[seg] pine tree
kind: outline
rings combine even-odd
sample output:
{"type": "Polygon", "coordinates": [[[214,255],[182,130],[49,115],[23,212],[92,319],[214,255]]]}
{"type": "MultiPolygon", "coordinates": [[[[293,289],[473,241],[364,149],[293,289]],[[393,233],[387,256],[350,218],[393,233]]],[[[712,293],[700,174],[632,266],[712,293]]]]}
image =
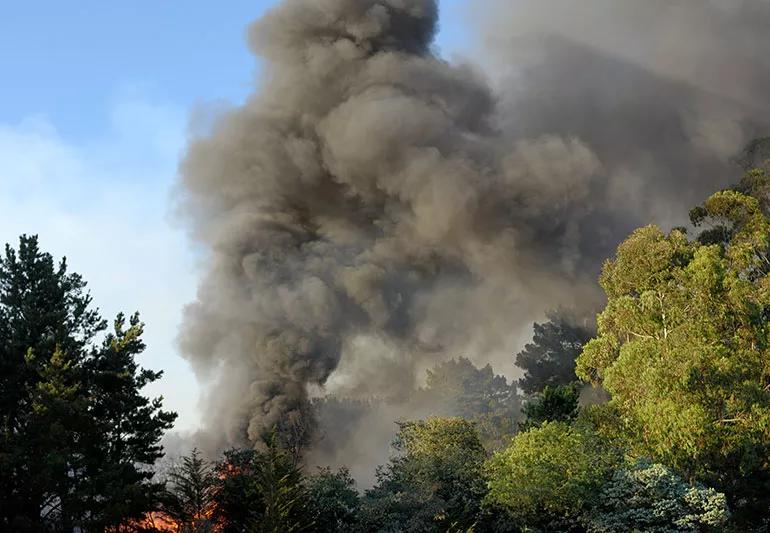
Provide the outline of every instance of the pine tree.
{"type": "Polygon", "coordinates": [[[165,506],[165,512],[178,524],[185,533],[207,533],[213,530],[212,517],[215,505],[215,487],[216,479],[213,466],[202,458],[198,450],[194,449],[191,454],[182,458],[181,463],[171,468],[167,478],[168,501],[165,506]]]}
{"type": "Polygon", "coordinates": [[[526,417],[525,423],[521,424],[521,429],[525,431],[540,426],[545,423],[555,421],[568,422],[574,420],[578,414],[580,390],[580,384],[576,382],[571,384],[553,387],[547,386],[538,394],[524,405],[523,413],[526,417]]]}
{"type": "Polygon", "coordinates": [[[577,380],[575,373],[575,361],[581,352],[583,345],[593,336],[590,328],[580,324],[578,319],[573,313],[563,310],[547,313],[548,321],[541,324],[535,323],[533,341],[527,344],[516,357],[515,364],[525,372],[519,383],[520,388],[529,395],[540,392],[547,386],[567,385],[577,380]]]}
{"type": "Polygon", "coordinates": [[[141,340],[142,327],[136,315],[126,330],[124,318],[118,317],[114,332],[99,342],[108,325],[94,308],[82,277],[67,272],[66,260],[56,264],[51,255],[40,251],[37,237],[21,236],[18,252],[8,245],[0,262],[0,480],[0,529],[15,531],[70,531],[77,526],[84,531],[98,530],[144,512],[159,488],[148,481],[152,475],[148,469],[163,453],[158,443],[163,431],[170,427],[176,415],[162,411],[159,400],[150,401],[139,394],[143,386],[157,379],[161,374],[139,369],[134,358],[145,348],[141,340]]]}
{"type": "Polygon", "coordinates": [[[295,462],[291,452],[280,447],[278,434],[274,432],[270,440],[266,442],[264,450],[232,450],[225,452],[223,460],[216,465],[215,474],[217,478],[214,491],[215,503],[213,517],[218,531],[225,533],[239,533],[245,531],[259,533],[284,533],[304,531],[311,525],[302,470],[295,462]]]}

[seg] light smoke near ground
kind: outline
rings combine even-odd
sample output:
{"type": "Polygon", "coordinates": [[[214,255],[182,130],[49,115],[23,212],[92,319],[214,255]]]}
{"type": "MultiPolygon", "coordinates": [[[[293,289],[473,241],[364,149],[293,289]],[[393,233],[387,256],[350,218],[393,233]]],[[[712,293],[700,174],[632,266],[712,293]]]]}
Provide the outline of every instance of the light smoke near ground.
{"type": "Polygon", "coordinates": [[[600,301],[595,281],[601,261],[634,226],[654,220],[664,224],[682,223],[688,207],[736,177],[728,160],[746,140],[766,131],[770,66],[766,55],[770,4],[763,1],[682,1],[597,0],[593,2],[484,0],[474,3],[488,37],[478,66],[447,63],[430,50],[437,23],[437,4],[430,0],[286,0],[249,29],[250,47],[265,60],[265,79],[247,103],[218,119],[207,135],[192,141],[181,167],[180,202],[194,239],[209,253],[207,272],[181,332],[181,346],[206,387],[206,431],[219,445],[255,442],[272,426],[304,415],[310,390],[357,396],[397,396],[411,391],[423,369],[451,356],[465,355],[505,371],[532,321],[555,306],[590,308],[600,301]]]}

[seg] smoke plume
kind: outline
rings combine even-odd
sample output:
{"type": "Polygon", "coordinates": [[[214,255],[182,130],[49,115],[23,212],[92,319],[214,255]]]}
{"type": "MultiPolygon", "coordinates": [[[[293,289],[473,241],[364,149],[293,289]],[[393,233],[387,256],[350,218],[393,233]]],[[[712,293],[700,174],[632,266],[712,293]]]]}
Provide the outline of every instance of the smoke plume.
{"type": "Polygon", "coordinates": [[[632,227],[653,221],[666,225],[682,223],[689,207],[736,177],[729,160],[745,142],[767,130],[770,81],[769,44],[770,4],[761,0],[636,1],[486,0],[472,3],[486,38],[477,50],[478,64],[445,61],[432,47],[439,11],[435,0],[285,0],[249,28],[249,46],[264,62],[263,81],[246,103],[217,119],[207,134],[192,140],[181,167],[181,205],[194,240],[207,252],[207,270],[195,302],[187,308],[181,347],[206,385],[206,428],[230,444],[254,443],[272,426],[306,416],[309,393],[321,391],[354,396],[395,396],[412,390],[423,369],[450,356],[461,355],[507,368],[532,320],[558,305],[588,309],[601,301],[595,281],[601,262],[632,227]]]}

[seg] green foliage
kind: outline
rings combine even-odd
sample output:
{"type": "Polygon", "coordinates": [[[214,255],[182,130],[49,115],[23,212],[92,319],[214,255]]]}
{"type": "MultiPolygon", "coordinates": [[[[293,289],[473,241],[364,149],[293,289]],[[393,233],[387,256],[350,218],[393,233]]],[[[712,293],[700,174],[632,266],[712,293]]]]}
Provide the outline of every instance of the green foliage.
{"type": "Polygon", "coordinates": [[[723,191],[712,196],[693,214],[696,223],[712,227],[693,243],[677,229],[666,236],[654,225],[637,230],[619,247],[615,258],[606,263],[600,281],[609,299],[599,318],[599,336],[588,343],[578,361],[578,374],[585,379],[602,384],[612,396],[611,403],[622,426],[616,432],[624,435],[629,448],[636,456],[646,456],[726,492],[735,506],[753,507],[755,516],[768,513],[768,458],[770,451],[770,358],[768,331],[770,308],[770,226],[757,199],[734,191],[723,191]]]}
{"type": "Polygon", "coordinates": [[[576,382],[568,385],[552,387],[548,384],[542,392],[529,401],[524,405],[523,412],[526,417],[526,421],[522,426],[522,431],[541,426],[544,422],[555,421],[570,422],[578,416],[578,405],[581,385],[576,382]]]}
{"type": "Polygon", "coordinates": [[[294,461],[292,456],[274,446],[269,446],[260,463],[260,467],[256,472],[256,479],[257,487],[261,493],[264,506],[264,512],[257,530],[264,533],[290,533],[306,530],[309,525],[308,514],[305,507],[307,502],[303,482],[303,476],[301,471],[294,461]]]}
{"type": "Polygon", "coordinates": [[[191,454],[182,458],[181,463],[174,465],[168,473],[164,511],[181,529],[183,533],[210,533],[213,529],[212,517],[215,505],[215,488],[217,480],[214,474],[213,465],[203,459],[198,450],[194,449],[191,454]]]}
{"type": "Polygon", "coordinates": [[[360,504],[358,492],[354,488],[355,483],[347,469],[341,469],[337,472],[333,472],[327,468],[321,470],[315,475],[310,477],[306,482],[308,506],[308,517],[312,522],[311,530],[320,533],[334,531],[351,531],[356,524],[360,504]]]}
{"type": "Polygon", "coordinates": [[[691,532],[717,532],[726,530],[729,516],[725,495],[699,485],[691,486],[667,467],[644,460],[640,460],[635,463],[618,469],[599,495],[595,508],[589,512],[587,531],[601,533],[622,533],[633,531],[668,533],[691,532]]]}
{"type": "Polygon", "coordinates": [[[399,453],[386,467],[379,470],[377,484],[363,497],[360,526],[363,531],[393,531],[416,532],[443,531],[465,531],[472,527],[479,519],[485,488],[481,472],[486,454],[472,423],[459,418],[430,418],[425,421],[402,423],[393,447],[399,453]]]}
{"type": "Polygon", "coordinates": [[[516,357],[515,364],[524,371],[524,376],[519,381],[519,385],[526,394],[533,394],[541,392],[548,386],[554,387],[569,384],[576,381],[575,368],[575,361],[581,352],[583,345],[593,336],[590,328],[579,325],[579,320],[574,314],[564,310],[547,313],[548,322],[541,324],[534,323],[534,338],[516,357]]]}
{"type": "Polygon", "coordinates": [[[151,400],[140,394],[143,388],[161,377],[162,373],[140,368],[134,359],[146,349],[142,339],[144,327],[136,313],[127,322],[122,314],[116,318],[113,329],[83,363],[90,380],[88,409],[89,425],[88,438],[83,439],[79,447],[83,455],[85,485],[73,495],[73,508],[90,517],[89,521],[97,528],[101,524],[118,524],[128,516],[137,516],[157,502],[163,491],[162,484],[150,481],[154,474],[151,467],[164,453],[159,441],[165,430],[172,426],[177,414],[162,411],[162,397],[151,400]]]}
{"type": "Polygon", "coordinates": [[[512,520],[525,526],[553,528],[567,531],[571,524],[576,524],[586,509],[592,506],[603,483],[610,477],[612,470],[619,460],[618,452],[605,444],[590,428],[561,422],[547,422],[540,427],[517,435],[508,448],[495,454],[487,463],[485,468],[489,491],[486,502],[506,510],[512,520]]]}
{"type": "Polygon", "coordinates": [[[17,251],[6,245],[5,256],[0,259],[0,480],[0,529],[18,531],[50,529],[69,531],[78,526],[84,531],[99,530],[128,518],[138,518],[158,501],[161,486],[150,481],[153,474],[150,468],[163,453],[158,443],[163,432],[171,426],[176,415],[162,411],[160,400],[151,401],[140,395],[141,388],[161,375],[138,368],[134,358],[144,350],[138,316],[132,318],[127,329],[122,315],[116,320],[114,331],[98,342],[108,326],[93,308],[82,277],[67,272],[66,261],[56,265],[50,255],[40,251],[36,237],[22,237],[17,251]]]}
{"type": "Polygon", "coordinates": [[[759,203],[759,207],[766,216],[770,213],[770,138],[761,139],[762,143],[757,149],[759,152],[755,153],[755,157],[761,157],[761,164],[754,168],[748,170],[734,189],[740,193],[755,198],[759,203]]]}
{"type": "Polygon", "coordinates": [[[504,376],[496,375],[490,365],[478,369],[468,358],[461,357],[439,364],[427,372],[427,382],[425,391],[439,407],[434,414],[445,416],[461,417],[474,423],[485,446],[492,449],[498,448],[516,432],[521,409],[520,400],[514,383],[509,384],[504,376]]]}
{"type": "MultiPolygon", "coordinates": [[[[318,443],[332,449],[352,436],[355,422],[379,413],[377,403],[327,399],[295,405],[258,450],[230,450],[216,465],[207,462],[195,451],[170,470],[165,487],[153,480],[152,466],[163,453],[158,441],[176,418],[140,392],[162,374],[140,368],[135,358],[145,350],[140,316],[118,315],[111,330],[92,307],[84,280],[39,250],[36,238],[21,237],[18,251],[7,246],[0,271],[0,531],[110,531],[137,528],[141,517],[170,518],[182,533],[333,531],[428,532],[577,531],[601,532],[758,530],[770,521],[770,180],[767,167],[751,170],[735,188],[715,194],[689,214],[699,233],[693,240],[680,228],[665,234],[653,225],[636,230],[606,263],[599,281],[608,296],[594,340],[569,312],[551,313],[515,361],[525,372],[519,386],[530,395],[522,410],[516,385],[465,358],[443,362],[428,372],[426,386],[402,402],[405,408],[455,417],[400,423],[391,460],[377,471],[377,484],[360,497],[348,470],[323,469],[307,478],[299,465],[315,428],[313,410],[328,433],[318,443]],[[580,409],[577,376],[609,392],[610,402],[580,409]],[[501,449],[508,445],[489,459],[485,449],[501,449]]],[[[766,148],[757,144],[751,158],[766,148]]]]}
{"type": "Polygon", "coordinates": [[[303,483],[304,479],[300,468],[295,464],[291,452],[281,449],[273,440],[264,451],[250,450],[232,450],[225,452],[224,458],[215,466],[214,506],[213,521],[223,533],[238,533],[242,532],[269,533],[305,531],[310,525],[306,506],[307,498],[303,483]]]}
{"type": "Polygon", "coordinates": [[[215,466],[215,473],[216,481],[214,489],[215,510],[212,516],[213,521],[221,528],[224,533],[235,533],[241,531],[248,531],[254,528],[264,513],[264,504],[260,487],[256,480],[256,474],[261,466],[262,455],[255,450],[243,449],[233,449],[225,452],[223,457],[215,466]]]}

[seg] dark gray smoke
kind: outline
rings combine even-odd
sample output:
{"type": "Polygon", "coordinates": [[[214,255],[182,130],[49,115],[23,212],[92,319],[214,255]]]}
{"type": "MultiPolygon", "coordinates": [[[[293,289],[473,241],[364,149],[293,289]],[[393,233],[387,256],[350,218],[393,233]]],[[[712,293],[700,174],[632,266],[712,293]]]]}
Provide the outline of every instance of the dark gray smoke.
{"type": "Polygon", "coordinates": [[[474,3],[488,37],[478,66],[446,62],[430,49],[439,16],[435,0],[285,0],[249,29],[250,46],[265,62],[264,81],[245,105],[220,117],[209,134],[192,142],[182,165],[182,205],[196,241],[208,252],[207,272],[181,332],[182,347],[207,387],[206,428],[231,444],[257,441],[266,429],[304,415],[309,394],[326,391],[353,396],[393,396],[411,391],[424,368],[453,355],[509,365],[532,321],[554,306],[588,308],[600,301],[595,281],[601,261],[633,226],[652,221],[670,225],[681,222],[689,206],[736,177],[728,158],[768,125],[770,2],[754,1],[483,0],[474,3]]]}
{"type": "Polygon", "coordinates": [[[770,2],[763,0],[649,0],[593,0],[589,3],[566,0],[490,0],[482,19],[485,27],[486,63],[497,71],[503,99],[499,109],[506,133],[515,137],[529,137],[558,132],[577,136],[591,148],[601,161],[607,175],[600,181],[603,191],[596,199],[619,216],[621,224],[627,227],[650,221],[680,222],[685,210],[735,177],[729,160],[752,138],[766,134],[770,111],[770,35],[765,29],[770,21],[770,2]]]}

